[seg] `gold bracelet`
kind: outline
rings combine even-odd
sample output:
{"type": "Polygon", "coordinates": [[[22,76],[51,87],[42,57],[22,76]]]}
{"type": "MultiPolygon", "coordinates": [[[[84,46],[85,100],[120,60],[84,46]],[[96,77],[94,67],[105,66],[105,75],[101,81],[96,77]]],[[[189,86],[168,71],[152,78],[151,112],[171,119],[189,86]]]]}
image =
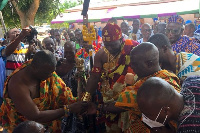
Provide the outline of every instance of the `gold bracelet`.
{"type": "Polygon", "coordinates": [[[65,116],[68,117],[70,114],[69,106],[68,105],[64,105],[65,116]]]}
{"type": "Polygon", "coordinates": [[[81,99],[83,101],[91,101],[91,94],[88,92],[86,92],[81,99]]]}

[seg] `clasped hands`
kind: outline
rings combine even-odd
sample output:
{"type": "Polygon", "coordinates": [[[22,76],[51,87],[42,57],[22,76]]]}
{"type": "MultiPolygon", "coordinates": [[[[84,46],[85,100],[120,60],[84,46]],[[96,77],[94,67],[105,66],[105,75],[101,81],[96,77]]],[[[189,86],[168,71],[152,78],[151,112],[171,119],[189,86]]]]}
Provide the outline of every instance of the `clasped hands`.
{"type": "Polygon", "coordinates": [[[69,111],[70,113],[74,113],[80,115],[87,115],[96,114],[97,107],[96,106],[93,102],[88,102],[90,101],[86,102],[88,101],[78,101],[78,102],[71,104],[67,107],[69,107],[69,111]]]}

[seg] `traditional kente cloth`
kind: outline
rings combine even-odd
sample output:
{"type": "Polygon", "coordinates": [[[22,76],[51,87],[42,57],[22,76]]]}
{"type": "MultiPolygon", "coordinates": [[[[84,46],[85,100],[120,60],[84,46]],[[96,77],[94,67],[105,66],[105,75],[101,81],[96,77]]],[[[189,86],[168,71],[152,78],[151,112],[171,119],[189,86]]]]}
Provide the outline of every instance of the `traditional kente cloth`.
{"type": "Polygon", "coordinates": [[[84,59],[84,63],[85,69],[86,71],[90,71],[91,67],[90,61],[90,57],[89,53],[86,52],[85,48],[82,48],[79,50],[78,51],[75,55],[75,58],[83,58],[84,59]]]}
{"type": "MultiPolygon", "coordinates": [[[[116,65],[116,66],[108,71],[104,68],[103,67],[102,74],[100,84],[100,91],[103,97],[103,102],[107,102],[117,100],[118,94],[124,89],[126,85],[124,82],[126,73],[133,73],[132,69],[130,67],[130,52],[134,46],[138,45],[139,44],[135,41],[131,40],[126,40],[125,44],[122,49],[117,62],[116,65]],[[103,85],[107,85],[108,83],[110,87],[109,89],[105,89],[103,85]]],[[[117,123],[118,121],[119,116],[115,114],[107,113],[106,116],[106,125],[111,127],[112,123],[117,123]]]]}
{"type": "Polygon", "coordinates": [[[181,53],[177,54],[177,69],[179,65],[180,67],[180,69],[176,71],[176,75],[180,78],[186,78],[188,76],[200,75],[200,57],[192,53],[183,52],[179,52],[181,53]]]}
{"type": "Polygon", "coordinates": [[[188,77],[183,83],[183,85],[181,91],[182,96],[183,94],[184,100],[184,107],[179,116],[178,121],[178,129],[177,133],[199,133],[200,131],[200,121],[199,117],[200,111],[200,76],[194,76],[192,77],[188,77]]]}
{"type": "Polygon", "coordinates": [[[97,40],[92,42],[94,43],[92,45],[95,52],[95,53],[99,51],[99,49],[103,48],[102,47],[101,45],[102,43],[102,39],[98,34],[97,40]]]}
{"type": "MultiPolygon", "coordinates": [[[[175,74],[171,73],[166,70],[161,70],[149,76],[141,79],[136,82],[133,86],[126,87],[124,91],[120,93],[120,94],[115,105],[117,107],[119,107],[124,109],[129,110],[129,117],[130,125],[128,126],[129,128],[124,132],[131,133],[142,133],[149,132],[148,128],[142,123],[141,118],[142,113],[140,111],[137,104],[136,100],[137,92],[141,85],[150,77],[159,77],[163,79],[169,83],[171,85],[179,92],[180,92],[180,85],[179,87],[180,82],[178,78],[175,74]]],[[[125,124],[123,123],[119,123],[123,130],[123,126],[127,126],[122,124],[125,124]]],[[[123,120],[126,121],[127,121],[127,119],[123,120]]]]}
{"type": "MultiPolygon", "coordinates": [[[[40,97],[38,98],[33,99],[33,101],[37,106],[40,111],[51,110],[58,109],[63,107],[63,105],[69,104],[76,101],[78,99],[74,97],[73,96],[70,89],[71,88],[66,87],[66,86],[62,79],[54,72],[53,72],[52,76],[46,80],[45,81],[41,81],[40,86],[40,97]]],[[[14,128],[20,123],[27,120],[27,119],[18,112],[17,111],[13,102],[9,97],[7,85],[8,85],[9,80],[12,76],[13,75],[27,66],[30,65],[31,61],[28,61],[15,70],[7,79],[5,83],[4,90],[4,97],[0,112],[0,116],[3,127],[10,133],[11,133],[14,128]]],[[[50,132],[56,133],[60,133],[61,131],[61,119],[61,118],[48,123],[44,123],[45,127],[47,127],[50,132]]]]}
{"type": "Polygon", "coordinates": [[[83,48],[79,50],[75,55],[76,58],[82,58],[89,61],[89,55],[86,51],[85,48],[83,48]]]}
{"type": "Polygon", "coordinates": [[[194,38],[192,38],[185,36],[181,36],[175,43],[171,44],[173,51],[176,53],[184,52],[193,53],[199,56],[200,54],[200,45],[198,40],[194,38]]]}

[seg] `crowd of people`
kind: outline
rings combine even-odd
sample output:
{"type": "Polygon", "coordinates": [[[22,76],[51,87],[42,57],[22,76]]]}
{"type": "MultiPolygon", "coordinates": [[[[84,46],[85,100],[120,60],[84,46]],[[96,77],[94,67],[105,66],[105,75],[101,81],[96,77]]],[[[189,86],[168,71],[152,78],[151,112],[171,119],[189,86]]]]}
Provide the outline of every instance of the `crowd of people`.
{"type": "Polygon", "coordinates": [[[154,25],[146,23],[141,25],[139,19],[133,19],[132,30],[125,20],[120,25],[115,18],[111,18],[102,30],[100,35],[95,25],[96,35],[96,39],[90,45],[84,38],[81,29],[71,30],[65,30],[61,32],[57,29],[51,29],[49,37],[44,38],[41,43],[36,37],[27,43],[26,39],[31,33],[31,29],[25,28],[20,32],[17,28],[11,29],[6,33],[6,39],[0,48],[0,94],[1,99],[0,122],[3,132],[14,133],[22,133],[31,132],[44,133],[48,132],[57,133],[142,133],[187,133],[200,132],[199,126],[200,122],[198,104],[199,106],[200,70],[200,44],[199,35],[194,33],[195,27],[193,23],[185,24],[184,19],[178,15],[172,15],[164,22],[156,21],[154,25]]]}

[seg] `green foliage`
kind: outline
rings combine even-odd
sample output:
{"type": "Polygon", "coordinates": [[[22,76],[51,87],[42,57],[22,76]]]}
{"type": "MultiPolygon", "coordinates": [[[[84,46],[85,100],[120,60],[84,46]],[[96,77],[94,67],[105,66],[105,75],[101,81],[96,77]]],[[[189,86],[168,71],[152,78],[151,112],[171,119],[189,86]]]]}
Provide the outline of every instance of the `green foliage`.
{"type": "Polygon", "coordinates": [[[33,2],[33,0],[19,0],[17,5],[19,9],[23,12],[29,11],[28,10],[33,2]]]}
{"type": "Polygon", "coordinates": [[[9,1],[8,3],[4,8],[2,11],[2,13],[6,27],[9,28],[19,27],[21,26],[20,21],[19,15],[18,15],[16,10],[15,9],[12,4],[11,5],[9,1]]]}
{"type": "Polygon", "coordinates": [[[63,12],[67,9],[72,8],[70,7],[74,7],[80,4],[81,3],[73,2],[69,1],[71,0],[65,0],[64,3],[59,5],[59,8],[61,12],[63,12]]]}
{"type": "MultiPolygon", "coordinates": [[[[50,23],[58,14],[62,13],[67,9],[72,8],[70,7],[74,7],[83,3],[83,1],[81,0],[78,1],[80,2],[71,2],[70,0],[66,0],[62,3],[59,2],[59,0],[51,0],[51,3],[50,0],[41,0],[40,3],[40,5],[37,12],[35,19],[35,24],[42,25],[43,23],[47,23],[50,24],[50,23]]],[[[61,26],[62,28],[62,25],[61,26]]]]}
{"type": "Polygon", "coordinates": [[[60,23],[58,24],[51,24],[51,28],[54,29],[68,28],[69,28],[69,23],[60,23]]]}
{"type": "MultiPolygon", "coordinates": [[[[40,25],[44,24],[42,23],[46,23],[50,24],[51,20],[55,18],[55,17],[66,9],[70,8],[83,3],[83,0],[78,0],[78,2],[72,2],[69,0],[65,0],[64,3],[61,4],[59,0],[40,0],[40,4],[37,12],[35,18],[35,24],[40,25]]],[[[2,12],[6,26],[10,28],[16,27],[20,27],[20,21],[19,16],[16,11],[14,7],[11,2],[8,2],[8,3],[2,11],[2,12]]],[[[23,12],[26,12],[30,7],[30,6],[34,0],[18,0],[18,4],[17,5],[19,9],[23,12]]]]}

